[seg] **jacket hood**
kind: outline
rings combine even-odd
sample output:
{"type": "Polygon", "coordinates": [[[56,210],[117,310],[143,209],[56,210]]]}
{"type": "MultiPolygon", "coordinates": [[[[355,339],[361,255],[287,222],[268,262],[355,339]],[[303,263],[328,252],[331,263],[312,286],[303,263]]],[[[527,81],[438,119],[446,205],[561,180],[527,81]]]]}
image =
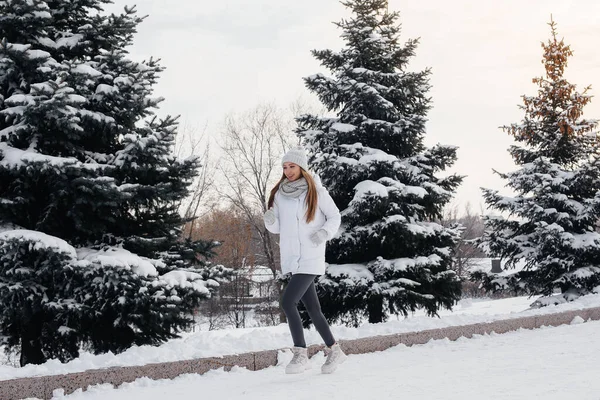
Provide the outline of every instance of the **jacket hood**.
{"type": "Polygon", "coordinates": [[[310,174],[312,177],[314,181],[317,188],[318,189],[322,187],[323,187],[320,177],[316,173],[312,172],[310,172],[310,174]]]}

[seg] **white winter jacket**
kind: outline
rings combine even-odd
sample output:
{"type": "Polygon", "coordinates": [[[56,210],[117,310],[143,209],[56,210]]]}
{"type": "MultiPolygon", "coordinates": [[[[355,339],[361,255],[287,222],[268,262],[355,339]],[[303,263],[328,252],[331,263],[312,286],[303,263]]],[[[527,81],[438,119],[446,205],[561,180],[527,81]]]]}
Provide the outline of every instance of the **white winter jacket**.
{"type": "Polygon", "coordinates": [[[338,231],[341,221],[340,212],[328,192],[321,184],[320,180],[317,176],[313,176],[316,184],[318,196],[318,205],[313,221],[307,224],[305,215],[307,208],[305,202],[306,192],[297,198],[293,198],[282,195],[279,191],[275,194],[273,208],[276,218],[272,225],[264,224],[271,233],[280,234],[280,252],[282,273],[321,275],[325,273],[325,255],[326,241],[317,246],[311,241],[310,236],[321,228],[327,232],[327,240],[331,239],[338,231]]]}

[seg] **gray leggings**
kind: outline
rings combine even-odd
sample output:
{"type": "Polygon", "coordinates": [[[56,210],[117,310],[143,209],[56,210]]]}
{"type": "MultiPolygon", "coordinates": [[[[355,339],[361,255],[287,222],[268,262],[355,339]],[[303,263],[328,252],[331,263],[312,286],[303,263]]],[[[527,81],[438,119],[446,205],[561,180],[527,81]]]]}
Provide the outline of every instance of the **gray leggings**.
{"type": "Polygon", "coordinates": [[[282,301],[282,306],[287,318],[294,345],[297,347],[306,347],[302,323],[300,315],[297,306],[299,301],[302,301],[315,327],[327,346],[332,346],[335,342],[329,326],[325,318],[322,313],[315,287],[314,280],[317,275],[301,274],[294,274],[288,284],[283,294],[282,301]]]}

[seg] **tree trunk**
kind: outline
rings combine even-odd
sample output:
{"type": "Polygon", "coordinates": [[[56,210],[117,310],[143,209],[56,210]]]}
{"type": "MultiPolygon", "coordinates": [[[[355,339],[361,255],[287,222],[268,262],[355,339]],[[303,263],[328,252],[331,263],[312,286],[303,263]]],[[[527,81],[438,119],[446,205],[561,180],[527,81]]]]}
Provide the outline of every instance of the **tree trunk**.
{"type": "MultiPolygon", "coordinates": [[[[261,236],[264,238],[263,243],[263,247],[267,260],[267,266],[271,269],[274,279],[278,271],[275,260],[275,254],[274,247],[271,235],[265,228],[263,231],[261,236]]],[[[287,323],[286,315],[283,310],[282,303],[282,297],[284,289],[282,284],[277,283],[279,310],[279,323],[287,323]]]]}
{"type": "Polygon", "coordinates": [[[23,310],[23,315],[21,337],[21,343],[20,366],[22,367],[28,364],[43,364],[46,360],[41,348],[41,344],[40,340],[42,327],[40,316],[34,315],[30,305],[26,305],[23,310]]]}
{"type": "Polygon", "coordinates": [[[21,336],[21,345],[20,366],[22,367],[28,364],[43,364],[46,360],[41,349],[39,338],[33,338],[29,336],[32,336],[25,333],[21,336]]]}
{"type": "Polygon", "coordinates": [[[368,301],[367,309],[369,316],[368,323],[379,323],[383,322],[383,298],[380,296],[374,296],[368,301]]]}
{"type": "Polygon", "coordinates": [[[280,312],[279,313],[279,322],[284,324],[287,323],[287,319],[284,310],[283,312],[282,299],[284,288],[283,284],[278,284],[278,288],[279,292],[278,294],[279,308],[280,312]]]}

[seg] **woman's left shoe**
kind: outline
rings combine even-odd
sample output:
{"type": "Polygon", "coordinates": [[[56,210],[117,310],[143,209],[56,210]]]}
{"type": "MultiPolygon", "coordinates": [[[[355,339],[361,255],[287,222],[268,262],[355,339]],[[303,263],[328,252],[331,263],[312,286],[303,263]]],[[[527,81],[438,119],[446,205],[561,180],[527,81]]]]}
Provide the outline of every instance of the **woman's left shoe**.
{"type": "Polygon", "coordinates": [[[338,365],[342,363],[347,359],[347,355],[343,352],[340,346],[336,343],[326,350],[327,354],[327,358],[321,369],[323,374],[328,374],[333,373],[337,369],[338,365]]]}

